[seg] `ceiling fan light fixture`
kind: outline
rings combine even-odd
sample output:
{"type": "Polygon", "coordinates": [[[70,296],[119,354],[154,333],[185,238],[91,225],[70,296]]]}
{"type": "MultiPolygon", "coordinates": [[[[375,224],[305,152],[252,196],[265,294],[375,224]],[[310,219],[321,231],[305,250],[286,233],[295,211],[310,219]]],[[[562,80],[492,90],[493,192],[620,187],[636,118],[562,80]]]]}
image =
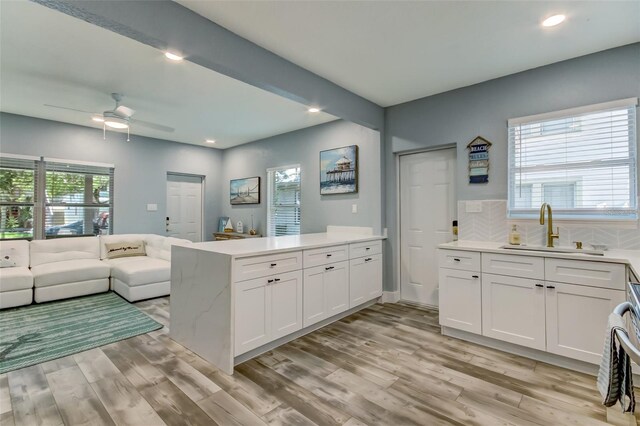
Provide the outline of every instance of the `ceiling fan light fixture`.
{"type": "Polygon", "coordinates": [[[129,126],[128,122],[124,119],[118,118],[112,117],[114,118],[106,118],[104,122],[104,124],[108,127],[116,129],[127,129],[129,126]]]}
{"type": "Polygon", "coordinates": [[[312,113],[316,113],[320,112],[320,108],[316,107],[310,107],[308,110],[308,112],[312,113]]]}
{"type": "Polygon", "coordinates": [[[217,142],[213,139],[206,139],[205,142],[210,144],[214,144],[217,142]]]}
{"type": "Polygon", "coordinates": [[[98,116],[93,116],[92,119],[93,121],[103,123],[104,121],[104,119],[102,117],[98,116]]]}
{"type": "Polygon", "coordinates": [[[183,60],[184,59],[183,57],[171,52],[167,51],[166,53],[165,51],[165,57],[170,60],[178,62],[183,60]]]}

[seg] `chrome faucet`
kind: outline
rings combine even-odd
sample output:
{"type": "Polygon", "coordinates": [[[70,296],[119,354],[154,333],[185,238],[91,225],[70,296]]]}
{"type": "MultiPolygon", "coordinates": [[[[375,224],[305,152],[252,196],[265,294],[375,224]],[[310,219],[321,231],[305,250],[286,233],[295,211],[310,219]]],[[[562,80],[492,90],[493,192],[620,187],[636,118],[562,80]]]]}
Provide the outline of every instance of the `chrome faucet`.
{"type": "Polygon", "coordinates": [[[553,240],[559,238],[559,229],[558,227],[556,233],[553,233],[552,214],[552,210],[551,206],[547,203],[543,203],[540,209],[540,224],[543,225],[545,224],[545,220],[544,215],[546,209],[548,213],[547,215],[548,217],[547,224],[547,247],[554,248],[553,240]]]}

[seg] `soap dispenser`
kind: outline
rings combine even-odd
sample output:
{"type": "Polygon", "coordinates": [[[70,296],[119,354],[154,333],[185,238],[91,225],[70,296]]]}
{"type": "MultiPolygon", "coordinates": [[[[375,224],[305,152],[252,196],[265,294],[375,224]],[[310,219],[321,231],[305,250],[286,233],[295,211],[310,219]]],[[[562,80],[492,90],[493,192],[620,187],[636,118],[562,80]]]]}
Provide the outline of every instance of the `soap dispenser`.
{"type": "Polygon", "coordinates": [[[509,244],[514,245],[520,245],[521,243],[521,238],[520,233],[517,229],[517,225],[514,224],[509,235],[509,244]]]}

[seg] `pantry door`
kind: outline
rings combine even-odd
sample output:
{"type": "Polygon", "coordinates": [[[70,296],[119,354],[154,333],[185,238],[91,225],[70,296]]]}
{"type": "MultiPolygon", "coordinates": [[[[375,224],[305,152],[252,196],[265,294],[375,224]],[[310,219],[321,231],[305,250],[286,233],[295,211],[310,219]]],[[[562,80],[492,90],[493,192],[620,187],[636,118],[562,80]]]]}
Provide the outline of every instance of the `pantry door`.
{"type": "Polygon", "coordinates": [[[173,174],[167,174],[167,201],[166,232],[168,236],[185,239],[195,242],[202,241],[202,230],[203,180],[201,176],[196,176],[173,174]]]}
{"type": "Polygon", "coordinates": [[[437,245],[452,241],[452,223],[456,215],[455,178],[456,166],[456,152],[454,148],[417,153],[400,156],[400,263],[401,299],[407,301],[429,306],[438,306],[438,278],[437,245]]]}

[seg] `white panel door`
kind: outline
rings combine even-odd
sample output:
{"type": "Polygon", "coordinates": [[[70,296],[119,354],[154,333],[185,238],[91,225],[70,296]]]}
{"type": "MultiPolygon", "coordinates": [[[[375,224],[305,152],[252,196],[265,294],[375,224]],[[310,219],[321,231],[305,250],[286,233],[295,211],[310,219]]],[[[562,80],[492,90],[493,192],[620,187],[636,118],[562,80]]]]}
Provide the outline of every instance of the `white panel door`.
{"type": "Polygon", "coordinates": [[[325,300],[327,318],[333,316],[345,311],[349,308],[349,262],[345,261],[324,266],[325,272],[324,276],[325,300]]]}
{"type": "Polygon", "coordinates": [[[269,309],[271,305],[271,293],[267,277],[236,283],[234,283],[235,299],[235,356],[249,351],[269,342],[270,337],[271,319],[269,309]]]}
{"type": "Polygon", "coordinates": [[[455,148],[400,156],[400,212],[401,246],[400,253],[401,299],[426,305],[437,306],[439,298],[438,291],[438,267],[437,246],[452,240],[452,220],[456,218],[455,181],[456,159],[455,148]]]}
{"type": "Polygon", "coordinates": [[[302,295],[303,291],[302,278],[302,271],[295,271],[273,277],[274,282],[269,284],[270,292],[270,302],[271,330],[270,341],[272,341],[301,329],[303,325],[303,313],[302,315],[303,304],[302,295]]]}
{"type": "Polygon", "coordinates": [[[481,310],[482,306],[481,297],[481,279],[479,273],[475,273],[470,271],[463,271],[445,268],[439,268],[439,279],[441,284],[439,312],[439,321],[441,325],[450,327],[478,334],[482,333],[481,318],[481,310]]]}
{"type": "Polygon", "coordinates": [[[489,337],[545,351],[546,346],[545,335],[545,281],[482,273],[482,325],[483,335],[489,337]]]}
{"type": "Polygon", "coordinates": [[[625,300],[625,292],[621,290],[615,290],[552,282],[545,282],[546,301],[547,351],[556,354],[596,364],[600,363],[603,347],[604,337],[609,315],[617,305],[625,300]]]}
{"type": "Polygon", "coordinates": [[[168,174],[167,179],[167,222],[166,231],[168,236],[179,238],[187,239],[194,242],[198,242],[202,241],[202,179],[198,177],[175,175],[168,174]]]}
{"type": "Polygon", "coordinates": [[[309,268],[304,270],[303,290],[303,326],[307,327],[326,318],[327,316],[325,305],[326,291],[324,282],[325,266],[317,266],[319,267],[309,268]]]}

